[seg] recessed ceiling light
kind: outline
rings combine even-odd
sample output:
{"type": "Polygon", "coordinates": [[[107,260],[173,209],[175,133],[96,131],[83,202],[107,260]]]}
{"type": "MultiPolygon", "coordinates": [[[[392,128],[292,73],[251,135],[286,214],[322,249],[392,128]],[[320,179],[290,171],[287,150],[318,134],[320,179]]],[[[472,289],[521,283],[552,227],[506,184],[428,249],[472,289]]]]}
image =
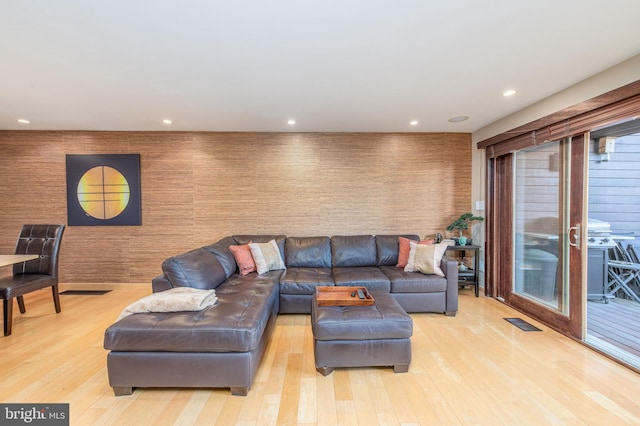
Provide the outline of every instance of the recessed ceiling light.
{"type": "Polygon", "coordinates": [[[292,119],[290,119],[286,122],[290,125],[295,125],[296,123],[296,121],[292,119]]]}
{"type": "Polygon", "coordinates": [[[17,119],[17,123],[18,122],[22,124],[30,124],[30,121],[26,119],[17,119]]]}
{"type": "Polygon", "coordinates": [[[411,120],[409,124],[412,126],[415,126],[419,124],[420,123],[416,120],[411,120]]]}
{"type": "Polygon", "coordinates": [[[162,122],[167,125],[168,125],[172,124],[172,120],[170,119],[163,119],[162,122]]]}
{"type": "Polygon", "coordinates": [[[505,97],[507,97],[515,95],[517,92],[516,90],[510,89],[505,91],[504,91],[502,95],[505,97]]]}
{"type": "Polygon", "coordinates": [[[453,123],[462,122],[467,120],[470,118],[467,116],[457,116],[449,119],[448,121],[453,123]]]}

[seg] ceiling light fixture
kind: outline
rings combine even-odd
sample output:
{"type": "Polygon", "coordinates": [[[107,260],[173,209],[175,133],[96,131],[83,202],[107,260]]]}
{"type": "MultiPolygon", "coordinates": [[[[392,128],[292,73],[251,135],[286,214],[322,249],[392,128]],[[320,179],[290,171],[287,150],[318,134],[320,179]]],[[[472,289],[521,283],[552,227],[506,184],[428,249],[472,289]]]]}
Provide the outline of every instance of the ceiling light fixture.
{"type": "Polygon", "coordinates": [[[163,119],[162,122],[167,125],[168,125],[172,124],[172,120],[170,119],[163,119]]]}
{"type": "Polygon", "coordinates": [[[296,123],[296,121],[292,119],[290,119],[286,122],[290,125],[295,125],[296,123]]]}
{"type": "Polygon", "coordinates": [[[30,124],[30,121],[26,119],[17,119],[17,123],[18,122],[22,124],[30,124]]]}
{"type": "Polygon", "coordinates": [[[419,124],[420,123],[416,120],[411,120],[409,124],[412,126],[415,126],[419,124]]]}
{"type": "Polygon", "coordinates": [[[509,97],[514,95],[518,92],[516,90],[510,89],[508,90],[507,90],[502,93],[503,97],[509,97]]]}
{"type": "Polygon", "coordinates": [[[467,116],[455,116],[457,117],[453,117],[448,120],[449,122],[454,123],[462,122],[467,120],[470,118],[467,116]]]}

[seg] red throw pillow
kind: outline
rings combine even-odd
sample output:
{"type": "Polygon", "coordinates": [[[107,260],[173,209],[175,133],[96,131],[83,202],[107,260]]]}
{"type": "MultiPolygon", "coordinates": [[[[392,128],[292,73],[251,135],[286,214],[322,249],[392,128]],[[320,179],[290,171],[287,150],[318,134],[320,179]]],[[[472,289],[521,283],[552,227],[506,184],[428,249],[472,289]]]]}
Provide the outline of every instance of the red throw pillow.
{"type": "Polygon", "coordinates": [[[256,266],[248,243],[243,245],[233,245],[229,246],[229,250],[230,249],[238,265],[240,274],[242,275],[246,275],[252,272],[256,271],[256,266]]]}
{"type": "MultiPolygon", "coordinates": [[[[401,268],[405,268],[407,264],[409,259],[410,247],[410,242],[416,243],[416,241],[412,240],[402,237],[398,237],[399,245],[399,250],[397,267],[401,268]]],[[[417,242],[417,244],[422,244],[426,245],[433,244],[434,240],[430,238],[429,240],[425,240],[417,242]]]]}

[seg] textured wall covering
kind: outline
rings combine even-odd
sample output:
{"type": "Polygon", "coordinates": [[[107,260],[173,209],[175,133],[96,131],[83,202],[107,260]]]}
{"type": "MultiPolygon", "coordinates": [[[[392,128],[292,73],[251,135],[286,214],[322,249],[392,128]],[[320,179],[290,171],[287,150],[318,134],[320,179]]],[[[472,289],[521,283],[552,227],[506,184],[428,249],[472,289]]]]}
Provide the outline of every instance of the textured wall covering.
{"type": "Polygon", "coordinates": [[[281,233],[295,236],[373,234],[411,232],[422,236],[442,232],[458,214],[469,210],[471,189],[471,135],[455,133],[430,134],[264,133],[98,132],[26,132],[0,131],[0,253],[12,253],[21,224],[34,222],[66,223],[65,154],[96,154],[139,153],[141,162],[142,226],[102,227],[68,227],[62,242],[60,265],[61,283],[146,282],[161,272],[160,264],[165,257],[215,241],[224,235],[246,233],[281,233]]]}

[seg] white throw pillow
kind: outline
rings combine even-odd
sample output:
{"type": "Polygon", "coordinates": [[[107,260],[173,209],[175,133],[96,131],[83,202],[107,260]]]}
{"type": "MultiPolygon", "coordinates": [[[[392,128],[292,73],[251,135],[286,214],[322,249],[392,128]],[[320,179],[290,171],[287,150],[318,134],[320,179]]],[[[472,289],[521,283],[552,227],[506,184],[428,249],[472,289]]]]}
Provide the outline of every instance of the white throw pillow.
{"type": "Polygon", "coordinates": [[[415,242],[410,242],[410,250],[408,262],[404,270],[407,272],[420,272],[424,274],[434,274],[445,277],[445,275],[440,266],[441,261],[448,246],[448,244],[444,243],[429,245],[416,244],[415,242]]]}
{"type": "Polygon", "coordinates": [[[255,263],[258,275],[274,270],[286,269],[283,261],[276,241],[273,239],[267,243],[249,243],[249,247],[255,263]]]}

